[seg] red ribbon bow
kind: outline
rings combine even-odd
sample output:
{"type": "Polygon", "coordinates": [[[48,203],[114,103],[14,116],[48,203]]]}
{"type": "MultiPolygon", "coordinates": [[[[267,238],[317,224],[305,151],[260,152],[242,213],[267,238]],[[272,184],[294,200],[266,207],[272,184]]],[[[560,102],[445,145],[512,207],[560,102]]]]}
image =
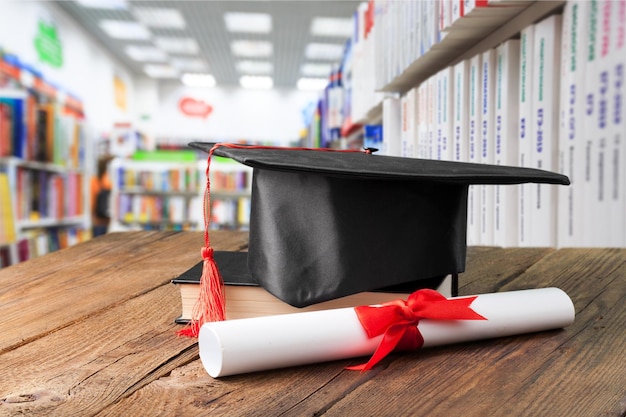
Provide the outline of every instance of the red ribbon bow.
{"type": "Polygon", "coordinates": [[[417,326],[421,319],[450,320],[488,320],[471,309],[470,305],[477,297],[469,297],[448,299],[437,291],[428,289],[422,289],[411,294],[406,301],[402,300],[396,300],[377,306],[360,306],[355,308],[358,317],[369,338],[373,338],[383,334],[382,340],[374,353],[367,363],[346,368],[348,369],[364,371],[370,369],[392,351],[397,348],[403,350],[413,350],[418,349],[423,345],[424,340],[417,326]]]}

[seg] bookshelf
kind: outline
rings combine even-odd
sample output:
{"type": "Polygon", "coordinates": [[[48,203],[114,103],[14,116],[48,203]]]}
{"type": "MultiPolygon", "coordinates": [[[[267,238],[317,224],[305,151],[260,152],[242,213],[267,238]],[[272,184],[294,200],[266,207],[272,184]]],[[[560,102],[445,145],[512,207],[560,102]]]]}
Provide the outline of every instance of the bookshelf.
{"type": "Polygon", "coordinates": [[[85,164],[84,120],[82,103],[72,95],[46,81],[41,74],[12,55],[0,54],[0,194],[2,198],[0,213],[0,267],[7,266],[60,249],[73,245],[90,237],[90,223],[85,164]]]}
{"type": "MultiPolygon", "coordinates": [[[[206,160],[196,158],[195,152],[183,151],[160,151],[142,156],[136,154],[133,159],[115,158],[110,165],[110,175],[112,179],[111,210],[112,216],[109,231],[132,230],[204,230],[203,205],[205,185],[206,160]]],[[[216,156],[211,165],[211,224],[212,228],[240,230],[248,227],[249,211],[251,172],[247,167],[216,156]]]]}
{"type": "MultiPolygon", "coordinates": [[[[371,125],[383,124],[383,154],[407,157],[445,159],[469,162],[524,166],[559,172],[569,175],[572,185],[568,187],[538,185],[470,187],[468,214],[468,245],[567,247],[626,247],[625,158],[624,72],[626,8],[623,3],[600,0],[573,1],[442,0],[434,2],[371,1],[360,5],[354,14],[355,34],[347,43],[339,85],[345,89],[343,137],[330,147],[344,147],[348,134],[354,138],[371,125]],[[442,114],[447,112],[449,120],[442,122],[442,114]],[[452,88],[445,95],[442,84],[452,88]]],[[[334,104],[323,94],[320,109],[334,104]]],[[[323,130],[318,136],[329,139],[333,136],[323,130]]],[[[336,81],[329,81],[329,86],[336,88],[336,81]]],[[[324,129],[323,119],[316,128],[324,129]]]]}

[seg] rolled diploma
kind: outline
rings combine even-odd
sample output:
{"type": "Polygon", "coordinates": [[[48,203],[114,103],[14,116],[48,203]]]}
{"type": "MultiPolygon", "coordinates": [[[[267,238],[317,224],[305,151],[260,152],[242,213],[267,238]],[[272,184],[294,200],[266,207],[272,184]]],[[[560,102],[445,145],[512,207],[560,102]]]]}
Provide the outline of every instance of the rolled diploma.
{"type": "MultiPolygon", "coordinates": [[[[207,323],[201,327],[198,340],[201,361],[210,376],[217,377],[370,355],[374,353],[383,335],[369,339],[353,308],[338,309],[271,316],[207,323]]],[[[423,347],[427,347],[548,330],[565,327],[573,322],[575,313],[573,303],[565,292],[557,288],[545,288],[478,295],[470,307],[488,320],[420,320],[418,327],[424,339],[423,347]]]]}

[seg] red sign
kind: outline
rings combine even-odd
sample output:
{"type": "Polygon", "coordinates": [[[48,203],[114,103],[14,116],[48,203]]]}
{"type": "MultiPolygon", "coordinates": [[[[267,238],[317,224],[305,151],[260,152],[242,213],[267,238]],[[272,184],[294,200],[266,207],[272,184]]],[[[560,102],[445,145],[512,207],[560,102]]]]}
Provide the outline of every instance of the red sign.
{"type": "Polygon", "coordinates": [[[207,103],[203,101],[188,97],[183,97],[185,98],[181,98],[178,104],[180,111],[184,114],[191,117],[195,117],[206,118],[212,113],[213,107],[207,103]]]}

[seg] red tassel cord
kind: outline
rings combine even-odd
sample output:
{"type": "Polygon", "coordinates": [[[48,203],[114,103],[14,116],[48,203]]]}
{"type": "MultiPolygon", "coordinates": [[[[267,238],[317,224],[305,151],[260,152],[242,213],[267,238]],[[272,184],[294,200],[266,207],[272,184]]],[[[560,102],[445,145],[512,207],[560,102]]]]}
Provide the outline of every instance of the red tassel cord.
{"type": "MultiPolygon", "coordinates": [[[[203,205],[204,217],[204,234],[205,244],[201,252],[204,263],[200,284],[200,294],[193,310],[192,319],[190,324],[176,333],[181,336],[197,337],[201,326],[207,322],[222,321],[226,319],[225,314],[226,309],[223,279],[214,258],[214,251],[210,244],[209,229],[211,204],[210,199],[210,164],[213,153],[219,147],[224,147],[240,149],[288,149],[279,147],[263,146],[240,145],[225,143],[217,143],[209,150],[206,172],[206,185],[203,205]]],[[[338,150],[323,148],[287,148],[293,150],[331,151],[336,152],[362,152],[355,150],[338,150]]],[[[371,149],[366,149],[365,153],[371,153],[371,149]]]]}
{"type": "Polygon", "coordinates": [[[204,219],[204,233],[205,245],[201,251],[203,262],[203,267],[200,282],[200,290],[199,297],[193,309],[191,323],[177,333],[181,336],[197,337],[201,326],[205,323],[225,320],[225,304],[224,285],[222,277],[214,257],[214,251],[210,244],[209,230],[210,214],[210,168],[211,156],[220,144],[216,144],[209,152],[206,171],[206,185],[203,205],[204,219]]]}

